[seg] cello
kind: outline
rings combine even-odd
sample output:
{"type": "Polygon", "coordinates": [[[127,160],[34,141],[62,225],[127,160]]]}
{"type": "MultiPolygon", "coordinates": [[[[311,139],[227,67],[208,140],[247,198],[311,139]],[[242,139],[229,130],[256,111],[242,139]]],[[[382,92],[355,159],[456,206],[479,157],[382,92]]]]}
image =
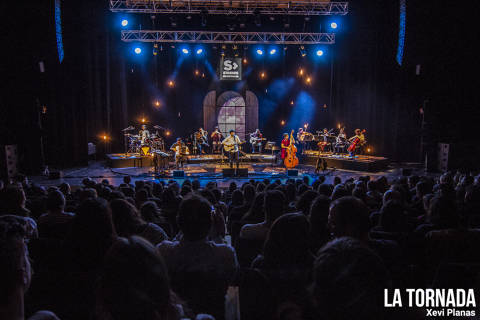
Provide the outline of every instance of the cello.
{"type": "Polygon", "coordinates": [[[289,145],[286,151],[288,153],[287,154],[284,160],[284,164],[287,169],[291,169],[297,166],[299,162],[298,158],[296,156],[297,149],[294,143],[293,136],[294,130],[292,130],[290,136],[289,141],[289,145]]]}
{"type": "MultiPolygon", "coordinates": [[[[361,142],[359,137],[354,137],[353,141],[352,142],[348,148],[347,150],[348,152],[352,152],[356,149],[357,145],[361,143],[361,142]]],[[[366,131],[364,128],[361,132],[361,134],[364,134],[366,131]]]]}

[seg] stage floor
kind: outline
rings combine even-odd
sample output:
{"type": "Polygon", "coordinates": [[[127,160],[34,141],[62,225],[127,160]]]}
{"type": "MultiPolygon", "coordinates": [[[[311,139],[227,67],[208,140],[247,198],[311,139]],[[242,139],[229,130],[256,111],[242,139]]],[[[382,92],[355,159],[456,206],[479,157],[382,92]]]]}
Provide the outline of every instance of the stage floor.
{"type": "MultiPolygon", "coordinates": [[[[127,175],[131,176],[133,181],[139,180],[162,181],[167,181],[173,179],[173,169],[167,171],[167,176],[160,176],[155,174],[152,167],[109,168],[106,161],[95,161],[85,167],[73,168],[62,170],[64,176],[59,179],[51,179],[41,176],[34,176],[30,177],[30,181],[46,186],[57,186],[63,182],[69,183],[74,189],[82,184],[82,180],[87,177],[91,178],[95,181],[100,182],[104,179],[108,180],[110,184],[117,186],[123,182],[123,177],[127,175]]],[[[251,179],[262,180],[267,178],[271,180],[275,179],[279,179],[284,182],[288,177],[285,168],[278,166],[272,166],[268,164],[254,164],[256,163],[241,164],[240,168],[248,168],[248,177],[223,177],[222,172],[222,168],[229,168],[228,164],[218,164],[199,163],[195,164],[188,164],[183,169],[185,173],[185,178],[175,178],[180,184],[186,179],[198,179],[203,187],[208,181],[215,180],[220,188],[227,188],[231,181],[235,181],[238,185],[251,179]]],[[[344,181],[345,179],[368,175],[374,178],[385,176],[391,179],[401,176],[401,168],[410,167],[413,169],[413,174],[425,174],[424,170],[416,164],[392,164],[386,170],[373,173],[355,171],[331,168],[315,174],[315,167],[311,165],[300,165],[295,168],[298,169],[298,177],[291,178],[298,178],[309,177],[309,181],[313,181],[320,176],[325,176],[327,183],[332,183],[334,177],[338,176],[344,181]]]]}

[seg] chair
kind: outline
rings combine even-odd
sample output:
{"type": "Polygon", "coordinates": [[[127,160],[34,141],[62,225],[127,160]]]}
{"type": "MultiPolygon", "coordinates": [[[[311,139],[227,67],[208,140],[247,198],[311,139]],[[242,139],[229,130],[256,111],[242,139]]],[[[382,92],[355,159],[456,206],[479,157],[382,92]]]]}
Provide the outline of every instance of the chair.
{"type": "Polygon", "coordinates": [[[255,223],[253,222],[241,220],[237,220],[239,221],[234,221],[232,222],[230,236],[231,234],[231,243],[234,248],[238,247],[237,246],[237,243],[241,229],[245,224],[255,223]]]}

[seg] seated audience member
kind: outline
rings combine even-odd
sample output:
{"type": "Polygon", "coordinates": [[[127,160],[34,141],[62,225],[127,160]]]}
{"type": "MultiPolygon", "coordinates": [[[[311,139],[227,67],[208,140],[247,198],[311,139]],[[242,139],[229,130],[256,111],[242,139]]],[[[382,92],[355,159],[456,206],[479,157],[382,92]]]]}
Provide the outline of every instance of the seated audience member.
{"type": "MultiPolygon", "coordinates": [[[[243,203],[239,205],[235,206],[232,207],[229,213],[229,217],[230,221],[237,221],[241,220],[241,219],[250,208],[254,200],[255,196],[255,189],[252,185],[248,184],[243,188],[243,203]]],[[[235,196],[235,191],[234,194],[235,196]]]]}
{"type": "Polygon", "coordinates": [[[418,236],[423,236],[430,231],[435,230],[454,229],[458,228],[460,220],[456,207],[455,201],[447,197],[438,195],[432,197],[429,201],[429,205],[428,209],[425,223],[420,225],[416,228],[415,233],[418,236]]]}
{"type": "Polygon", "coordinates": [[[169,238],[168,237],[164,230],[159,226],[150,222],[146,222],[143,220],[135,207],[127,201],[122,199],[116,199],[111,202],[112,217],[116,232],[119,236],[126,237],[134,235],[141,236],[155,245],[169,238]]]}
{"type": "Polygon", "coordinates": [[[342,197],[351,195],[343,185],[339,184],[334,187],[331,197],[332,201],[333,201],[342,197]]]}
{"type": "Polygon", "coordinates": [[[314,304],[317,311],[317,319],[344,320],[390,319],[386,313],[389,309],[384,307],[384,289],[389,287],[389,280],[387,271],[381,259],[372,251],[357,240],[350,238],[339,238],[330,242],[319,251],[314,264],[312,291],[314,304]]]}
{"type": "Polygon", "coordinates": [[[160,319],[169,320],[187,319],[187,311],[170,288],[168,273],[163,259],[153,245],[139,237],[134,236],[130,238],[119,238],[111,247],[106,256],[104,269],[100,277],[96,292],[97,301],[96,306],[97,318],[107,320],[156,320],[160,319]]]}
{"type": "Polygon", "coordinates": [[[47,212],[39,217],[38,222],[39,236],[45,238],[49,238],[64,239],[69,230],[70,224],[75,214],[68,212],[64,212],[65,204],[65,198],[62,192],[55,190],[49,193],[47,199],[46,204],[47,212]]]}
{"type": "Polygon", "coordinates": [[[312,190],[308,190],[304,192],[303,192],[296,203],[296,210],[297,210],[305,215],[308,215],[312,201],[318,196],[318,192],[312,190]]]}
{"type": "Polygon", "coordinates": [[[211,314],[218,318],[223,318],[224,298],[228,284],[232,281],[236,273],[238,266],[235,250],[228,245],[215,243],[207,240],[212,224],[212,205],[202,197],[195,194],[181,201],[178,213],[178,225],[183,235],[182,239],[178,241],[165,241],[158,245],[158,249],[164,258],[171,276],[174,289],[189,305],[196,312],[202,312],[211,314]],[[205,289],[206,281],[209,287],[205,289]]]}
{"type": "Polygon", "coordinates": [[[306,216],[301,213],[289,213],[281,216],[273,222],[264,245],[263,253],[256,258],[252,263],[252,267],[272,272],[277,271],[285,271],[290,270],[290,274],[285,273],[284,277],[295,276],[292,272],[299,271],[304,275],[309,273],[313,265],[314,257],[310,250],[309,235],[309,231],[310,225],[306,216]],[[287,233],[290,236],[286,237],[287,233]]]}
{"type": "Polygon", "coordinates": [[[259,223],[253,224],[247,224],[243,226],[240,232],[240,237],[245,239],[256,240],[264,241],[270,228],[274,221],[284,213],[285,207],[285,198],[284,194],[280,191],[276,190],[270,190],[265,193],[264,206],[265,216],[264,221],[259,223]]]}
{"type": "Polygon", "coordinates": [[[121,186],[119,187],[127,187],[134,188],[134,186],[131,182],[131,177],[127,175],[123,177],[123,183],[119,185],[121,186]]]}
{"type": "Polygon", "coordinates": [[[378,231],[399,233],[397,232],[407,232],[408,228],[407,217],[405,213],[404,206],[399,201],[395,200],[388,200],[382,207],[380,211],[379,223],[378,227],[373,228],[378,231]]]}
{"type": "Polygon", "coordinates": [[[310,208],[309,218],[310,224],[309,237],[310,235],[311,248],[312,252],[316,253],[323,245],[327,243],[330,238],[330,233],[328,229],[328,219],[330,202],[330,198],[324,195],[318,195],[314,200],[310,208]]]}
{"type": "Polygon", "coordinates": [[[265,193],[263,192],[258,192],[255,196],[255,198],[250,208],[245,214],[242,218],[243,221],[251,222],[255,223],[259,223],[263,221],[265,216],[264,209],[264,199],[265,193]]]}
{"type": "Polygon", "coordinates": [[[23,189],[19,186],[12,185],[6,187],[3,191],[1,197],[1,210],[0,214],[7,214],[25,217],[30,217],[30,211],[26,207],[26,197],[23,189]]]}
{"type": "Polygon", "coordinates": [[[175,189],[172,185],[169,185],[164,191],[162,195],[161,208],[161,216],[166,218],[166,219],[172,228],[173,234],[176,234],[178,231],[178,227],[176,222],[176,218],[180,202],[181,202],[182,198],[176,194],[175,189]]]}
{"type": "MultiPolygon", "coordinates": [[[[0,219],[0,315],[0,319],[4,319],[21,320],[25,319],[24,302],[25,295],[30,286],[32,273],[27,246],[25,242],[26,232],[22,225],[13,221],[8,221],[0,219]]],[[[40,311],[28,319],[33,320],[38,320],[42,319],[49,320],[58,320],[57,316],[51,312],[47,311],[40,311]]]]}

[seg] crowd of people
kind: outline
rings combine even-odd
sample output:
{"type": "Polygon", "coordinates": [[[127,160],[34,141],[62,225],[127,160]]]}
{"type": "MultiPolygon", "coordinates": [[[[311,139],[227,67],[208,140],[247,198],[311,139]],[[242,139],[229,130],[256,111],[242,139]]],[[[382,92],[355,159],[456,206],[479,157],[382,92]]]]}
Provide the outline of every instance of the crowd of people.
{"type": "Polygon", "coordinates": [[[202,187],[198,180],[170,181],[132,181],[127,175],[119,186],[86,178],[74,192],[67,183],[47,188],[31,183],[24,176],[8,184],[0,184],[0,319],[109,319],[114,320],[241,319],[424,319],[425,311],[417,309],[384,308],[384,288],[478,288],[480,262],[480,180],[470,174],[449,172],[438,177],[412,176],[392,179],[363,176],[342,181],[338,176],[329,184],[322,175],[312,182],[310,178],[281,180],[251,180],[240,185],[233,182],[225,189],[219,188],[214,180],[202,187]]]}

